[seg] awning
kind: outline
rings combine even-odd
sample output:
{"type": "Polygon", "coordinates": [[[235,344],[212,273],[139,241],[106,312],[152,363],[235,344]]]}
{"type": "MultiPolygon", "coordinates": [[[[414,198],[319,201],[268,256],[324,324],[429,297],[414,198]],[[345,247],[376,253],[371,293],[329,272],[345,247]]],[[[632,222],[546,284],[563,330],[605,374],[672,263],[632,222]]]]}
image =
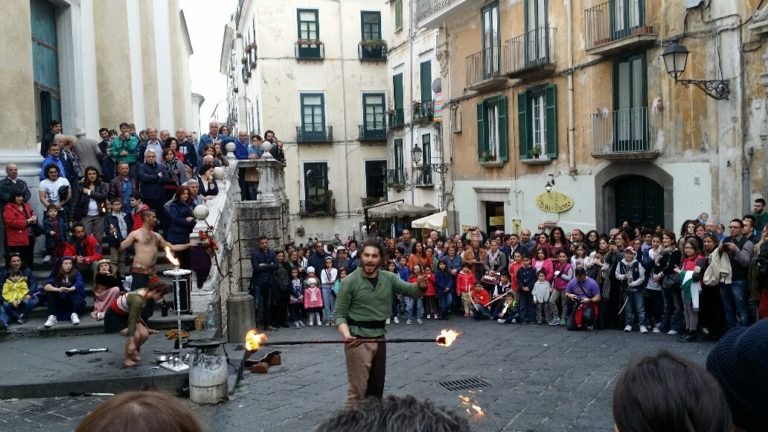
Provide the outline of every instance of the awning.
{"type": "Polygon", "coordinates": [[[418,217],[434,213],[437,209],[430,206],[418,206],[400,202],[372,208],[368,210],[369,217],[379,218],[402,217],[418,217]]]}
{"type": "Polygon", "coordinates": [[[412,227],[415,228],[438,230],[448,227],[448,215],[447,211],[443,211],[412,221],[412,227]]]}

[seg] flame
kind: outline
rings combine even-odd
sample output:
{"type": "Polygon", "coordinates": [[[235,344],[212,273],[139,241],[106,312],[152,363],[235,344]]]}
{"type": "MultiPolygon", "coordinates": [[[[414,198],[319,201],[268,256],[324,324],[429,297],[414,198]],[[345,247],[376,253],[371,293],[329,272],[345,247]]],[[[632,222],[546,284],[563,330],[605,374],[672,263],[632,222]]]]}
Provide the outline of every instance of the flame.
{"type": "Polygon", "coordinates": [[[468,416],[473,417],[481,417],[485,415],[483,408],[479,405],[477,401],[468,396],[458,395],[462,405],[466,407],[465,410],[468,416]]]}
{"type": "Polygon", "coordinates": [[[245,346],[246,350],[250,351],[254,351],[259,349],[261,343],[266,342],[266,335],[257,333],[255,329],[250,329],[246,335],[245,340],[245,346]]]}
{"type": "Polygon", "coordinates": [[[166,245],[164,249],[166,254],[166,257],[171,264],[177,267],[181,264],[180,263],[178,259],[174,256],[169,245],[166,245]]]}
{"type": "Polygon", "coordinates": [[[436,339],[438,345],[440,346],[449,347],[456,339],[459,335],[459,333],[453,330],[449,330],[443,329],[440,334],[436,339]]]}

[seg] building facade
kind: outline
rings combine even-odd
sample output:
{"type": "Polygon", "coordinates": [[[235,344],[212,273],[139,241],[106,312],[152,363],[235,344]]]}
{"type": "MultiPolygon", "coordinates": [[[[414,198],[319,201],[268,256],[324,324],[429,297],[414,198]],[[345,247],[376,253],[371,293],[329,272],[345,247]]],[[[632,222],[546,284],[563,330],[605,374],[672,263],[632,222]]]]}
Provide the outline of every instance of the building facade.
{"type": "Polygon", "coordinates": [[[389,168],[387,178],[390,200],[400,200],[415,205],[429,205],[439,209],[444,207],[450,157],[443,149],[440,100],[442,94],[439,64],[435,56],[439,33],[436,29],[420,29],[413,17],[417,2],[409,0],[389,1],[391,21],[394,30],[389,40],[388,60],[389,88],[388,123],[389,131],[388,138],[389,168]],[[418,149],[415,154],[418,160],[414,159],[413,149],[418,149]],[[437,99],[437,114],[435,103],[437,99]]]}
{"type": "Polygon", "coordinates": [[[361,208],[367,203],[380,201],[386,196],[387,146],[386,108],[388,103],[387,50],[385,35],[391,34],[389,8],[385,0],[312,0],[294,1],[242,0],[239,4],[232,21],[225,29],[220,71],[228,76],[229,123],[253,133],[263,134],[271,129],[283,143],[286,157],[286,188],[290,205],[290,234],[298,244],[310,238],[332,238],[336,232],[350,234],[360,230],[363,219],[361,208]]]}
{"type": "Polygon", "coordinates": [[[414,18],[420,28],[439,30],[438,55],[446,102],[443,135],[457,162],[451,168],[454,198],[449,208],[458,212],[458,225],[478,226],[485,230],[503,229],[508,232],[547,220],[571,228],[606,230],[626,220],[633,224],[663,224],[676,231],[683,221],[706,212],[721,222],[751,212],[751,201],[764,193],[766,117],[764,44],[764,11],[756,11],[758,1],[728,2],[701,2],[686,9],[686,2],[663,0],[588,0],[584,2],[537,0],[418,0],[414,18]],[[695,85],[685,86],[667,74],[661,54],[675,41],[686,46],[690,52],[682,79],[721,80],[730,92],[727,99],[712,98],[695,85]]]}
{"type": "MultiPolygon", "coordinates": [[[[178,6],[178,0],[155,2],[151,0],[123,0],[106,2],[90,0],[11,0],[3,3],[6,12],[0,16],[0,30],[4,38],[0,52],[6,60],[0,71],[0,92],[4,99],[4,115],[0,117],[0,131],[6,137],[0,144],[0,159],[18,164],[20,176],[26,180],[36,198],[41,166],[40,140],[49,130],[51,119],[61,120],[64,134],[73,135],[76,128],[83,128],[89,137],[98,138],[99,127],[117,128],[120,122],[135,123],[138,129],[150,126],[169,129],[176,127],[194,128],[189,73],[189,59],[192,49],[183,13],[178,6]]],[[[38,199],[32,198],[36,214],[42,215],[38,199]]]]}

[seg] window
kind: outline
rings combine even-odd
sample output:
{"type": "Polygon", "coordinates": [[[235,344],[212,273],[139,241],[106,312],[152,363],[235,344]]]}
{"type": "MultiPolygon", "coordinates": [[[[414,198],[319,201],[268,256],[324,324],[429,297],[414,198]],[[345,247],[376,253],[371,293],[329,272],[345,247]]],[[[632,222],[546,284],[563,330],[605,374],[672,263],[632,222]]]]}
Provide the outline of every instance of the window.
{"type": "Polygon", "coordinates": [[[361,11],[362,39],[364,41],[381,40],[381,13],[379,12],[361,11]]]}
{"type": "Polygon", "coordinates": [[[363,123],[365,131],[383,131],[385,128],[385,95],[380,93],[381,94],[363,94],[363,123]]]}
{"type": "Polygon", "coordinates": [[[328,166],[327,162],[304,162],[304,189],[305,197],[302,213],[316,213],[321,212],[328,213],[332,207],[331,194],[329,189],[328,166]]]}
{"type": "Polygon", "coordinates": [[[402,0],[394,0],[394,9],[395,27],[395,31],[399,31],[402,30],[403,24],[403,19],[402,0]]]}
{"type": "Polygon", "coordinates": [[[556,85],[547,85],[534,88],[518,95],[518,109],[520,144],[520,159],[530,159],[545,156],[550,159],[557,158],[557,130],[556,85]]]}
{"type": "Polygon", "coordinates": [[[499,162],[508,160],[507,98],[502,96],[490,98],[477,105],[478,157],[481,162],[499,162]]]}
{"type": "Polygon", "coordinates": [[[301,124],[302,132],[306,134],[319,133],[324,133],[325,129],[324,102],[324,94],[308,93],[304,93],[300,95],[301,103],[301,124]]]}
{"type": "Polygon", "coordinates": [[[314,9],[313,10],[307,9],[300,9],[297,11],[298,29],[298,39],[305,41],[319,41],[319,27],[318,10],[314,9]]]}
{"type": "Polygon", "coordinates": [[[374,161],[365,161],[366,191],[366,196],[369,198],[380,198],[386,196],[386,189],[385,185],[386,181],[386,161],[382,160],[378,160],[374,161]]]}
{"type": "Polygon", "coordinates": [[[482,8],[482,44],[483,74],[484,79],[490,78],[499,73],[500,67],[500,58],[501,48],[499,26],[499,13],[498,4],[496,3],[482,8]]]}
{"type": "Polygon", "coordinates": [[[644,10],[643,6],[644,0],[610,0],[611,6],[611,22],[614,39],[619,39],[630,35],[632,29],[641,25],[644,21],[644,10]]]}
{"type": "Polygon", "coordinates": [[[396,127],[404,125],[404,113],[403,106],[404,102],[403,97],[403,74],[400,73],[393,76],[393,85],[394,107],[393,117],[390,123],[390,127],[396,127]]]}
{"type": "Polygon", "coordinates": [[[394,139],[394,153],[393,157],[394,161],[394,172],[392,178],[392,183],[405,183],[404,169],[403,154],[403,139],[394,139]]]}
{"type": "Polygon", "coordinates": [[[421,170],[421,177],[417,183],[423,185],[432,185],[431,154],[431,134],[423,134],[422,137],[422,159],[421,164],[423,168],[421,170]]]}
{"type": "Polygon", "coordinates": [[[431,61],[427,60],[427,61],[420,63],[420,86],[421,100],[422,104],[432,101],[432,82],[431,65],[431,61]]]}
{"type": "Polygon", "coordinates": [[[525,39],[526,49],[526,64],[542,62],[548,59],[549,36],[547,26],[547,0],[526,0],[525,4],[526,14],[526,35],[525,39]]]}
{"type": "Polygon", "coordinates": [[[647,89],[645,55],[641,54],[619,59],[614,62],[614,122],[613,151],[630,151],[649,150],[649,138],[647,118],[647,89]]]}

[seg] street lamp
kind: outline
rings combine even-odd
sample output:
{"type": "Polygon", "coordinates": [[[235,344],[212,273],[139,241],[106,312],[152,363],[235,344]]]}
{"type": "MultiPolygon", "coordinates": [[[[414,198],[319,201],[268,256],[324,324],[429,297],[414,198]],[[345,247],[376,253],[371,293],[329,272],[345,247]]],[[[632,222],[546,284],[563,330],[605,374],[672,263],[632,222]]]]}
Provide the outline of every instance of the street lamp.
{"type": "Polygon", "coordinates": [[[690,80],[686,79],[682,80],[678,79],[685,71],[689,51],[685,46],[676,41],[666,47],[662,55],[666,71],[672,77],[687,88],[693,85],[705,92],[709,96],[717,100],[727,100],[730,93],[728,82],[725,80],[690,80]]]}
{"type": "MultiPolygon", "coordinates": [[[[423,165],[423,169],[430,169],[438,173],[443,174],[447,173],[448,169],[448,164],[444,163],[429,163],[423,165]]],[[[412,160],[414,164],[418,167],[422,167],[422,163],[423,151],[416,143],[412,151],[412,160]]]]}

